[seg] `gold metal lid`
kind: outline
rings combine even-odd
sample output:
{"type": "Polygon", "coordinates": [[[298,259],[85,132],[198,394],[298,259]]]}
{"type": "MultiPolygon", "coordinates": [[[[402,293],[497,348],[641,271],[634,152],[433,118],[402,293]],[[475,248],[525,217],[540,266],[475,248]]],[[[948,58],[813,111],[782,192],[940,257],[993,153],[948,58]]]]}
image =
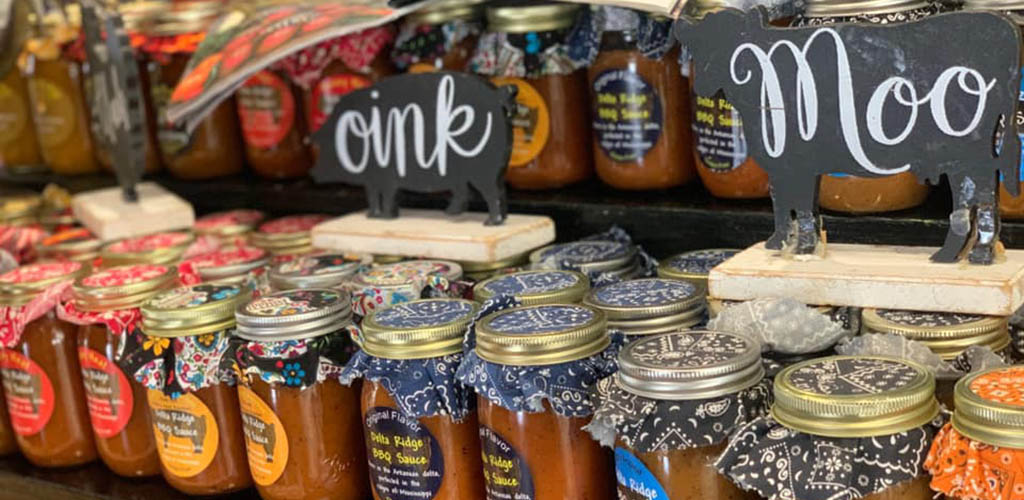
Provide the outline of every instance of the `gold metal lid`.
{"type": "Polygon", "coordinates": [[[43,199],[39,194],[29,191],[17,191],[15,192],[0,194],[0,222],[8,223],[11,221],[27,218],[34,219],[38,212],[42,204],[43,199]]]}
{"type": "Polygon", "coordinates": [[[191,232],[181,231],[171,231],[124,239],[108,244],[101,249],[100,254],[104,266],[114,266],[130,264],[175,264],[180,261],[184,253],[195,240],[195,236],[191,232]]]}
{"type": "Polygon", "coordinates": [[[1024,365],[996,368],[968,375],[959,380],[954,389],[954,400],[955,408],[952,418],[952,425],[958,432],[971,439],[993,446],[1024,449],[1024,403],[1019,396],[1024,385],[1024,365]]]}
{"type": "Polygon", "coordinates": [[[549,267],[553,265],[559,265],[564,262],[577,267],[584,272],[600,271],[605,272],[623,271],[636,264],[635,259],[637,252],[635,246],[614,241],[593,240],[595,241],[580,241],[550,245],[536,250],[530,254],[530,261],[538,266],[549,267]]]}
{"type": "Polygon", "coordinates": [[[511,267],[515,267],[527,263],[530,251],[499,260],[486,262],[458,261],[465,273],[476,273],[494,271],[511,267]]]}
{"type": "Polygon", "coordinates": [[[584,298],[583,303],[603,310],[609,321],[638,320],[671,316],[702,309],[707,292],[705,287],[684,280],[657,278],[644,278],[617,282],[593,290],[584,298]]]}
{"type": "MultiPolygon", "coordinates": [[[[963,9],[968,10],[987,10],[1004,12],[1024,10],[1024,1],[1018,0],[965,0],[963,3],[963,9]]],[[[1013,12],[1009,12],[1014,21],[1020,24],[1024,22],[1024,18],[1013,12]]]]}
{"type": "Polygon", "coordinates": [[[197,218],[193,226],[193,232],[202,235],[211,235],[219,237],[229,237],[243,235],[254,231],[257,224],[263,221],[265,215],[260,210],[246,209],[238,209],[210,214],[197,218]]]}
{"type": "Polygon", "coordinates": [[[530,270],[495,276],[474,285],[474,299],[481,303],[497,295],[510,295],[515,297],[524,305],[556,304],[560,303],[569,304],[580,302],[589,289],[589,279],[581,273],[574,271],[552,270],[530,270]]]}
{"type": "Polygon", "coordinates": [[[711,248],[686,252],[678,254],[663,260],[659,264],[657,271],[658,276],[662,278],[668,278],[703,281],[705,284],[709,271],[741,251],[736,249],[718,248],[711,248]]]}
{"type": "Polygon", "coordinates": [[[37,244],[36,249],[41,257],[58,257],[83,262],[91,260],[98,257],[102,241],[93,236],[91,232],[83,228],[78,228],[62,231],[45,238],[37,244]]]}
{"type": "Polygon", "coordinates": [[[497,32],[514,33],[522,33],[542,31],[552,31],[571,27],[581,6],[567,3],[540,3],[504,2],[499,4],[487,6],[486,14],[489,30],[497,32]]]}
{"type": "Polygon", "coordinates": [[[334,333],[351,325],[351,296],[346,292],[335,289],[306,289],[284,291],[262,296],[247,302],[239,304],[235,311],[237,322],[237,335],[242,338],[257,341],[276,341],[306,339],[334,333]]]}
{"type": "Polygon", "coordinates": [[[82,263],[65,261],[46,261],[23,265],[0,275],[0,304],[8,306],[19,306],[27,303],[49,287],[67,280],[73,280],[89,272],[90,268],[82,263]]]}
{"type": "Polygon", "coordinates": [[[806,0],[805,15],[809,17],[830,17],[851,16],[869,14],[880,14],[893,13],[923,8],[928,6],[929,2],[925,0],[806,0]]]}
{"type": "Polygon", "coordinates": [[[699,324],[704,318],[704,307],[700,307],[676,315],[638,320],[632,320],[608,321],[608,329],[613,330],[618,330],[628,335],[646,335],[686,330],[699,324]]]}
{"type": "Polygon", "coordinates": [[[269,272],[269,279],[271,284],[275,289],[282,290],[305,288],[333,288],[341,285],[353,276],[364,263],[360,261],[353,260],[342,254],[321,254],[315,255],[302,256],[287,262],[280,263],[272,267],[269,272]]]}
{"type": "Polygon", "coordinates": [[[714,398],[728,394],[733,394],[757,384],[763,379],[765,372],[761,358],[761,345],[756,340],[729,333],[709,331],[687,331],[649,336],[627,344],[619,353],[619,371],[616,376],[617,383],[626,391],[645,397],[663,400],[694,400],[714,398]]]}
{"type": "Polygon", "coordinates": [[[165,10],[151,23],[146,28],[146,34],[153,36],[171,36],[192,33],[204,32],[223,13],[223,3],[216,0],[194,0],[190,1],[179,1],[171,2],[165,10]]]}
{"type": "Polygon", "coordinates": [[[550,365],[582,359],[601,352],[610,344],[604,313],[596,308],[580,305],[555,304],[520,307],[498,311],[483,318],[476,324],[477,343],[476,352],[484,360],[505,365],[550,365]]]}
{"type": "Polygon", "coordinates": [[[809,434],[840,438],[881,436],[902,432],[926,424],[938,414],[939,406],[934,396],[935,381],[930,371],[917,364],[892,358],[860,356],[831,356],[808,360],[787,367],[776,375],[774,383],[774,404],[771,410],[772,417],[785,427],[809,434]]]}
{"type": "Polygon", "coordinates": [[[77,279],[72,287],[75,307],[87,311],[101,311],[119,309],[127,309],[139,307],[155,295],[176,285],[177,281],[177,269],[173,266],[146,264],[129,264],[100,270],[77,279]]]}
{"type": "Polygon", "coordinates": [[[472,20],[483,17],[483,7],[486,0],[438,0],[411,14],[407,18],[408,22],[416,24],[428,24],[435,25],[457,20],[472,20]]]}
{"type": "Polygon", "coordinates": [[[234,284],[214,283],[206,283],[187,287],[180,287],[165,291],[153,297],[140,308],[143,319],[140,327],[146,335],[169,338],[199,335],[223,331],[233,328],[236,322],[234,313],[238,304],[248,301],[252,294],[251,289],[234,284]]]}
{"type": "Polygon", "coordinates": [[[244,276],[253,271],[268,265],[270,261],[270,256],[265,250],[248,246],[229,246],[216,251],[198,256],[187,260],[199,274],[203,281],[212,281],[244,276]]]}
{"type": "Polygon", "coordinates": [[[372,356],[391,359],[420,359],[438,357],[461,352],[464,334],[477,313],[478,305],[469,300],[446,298],[435,298],[411,301],[375,311],[362,322],[362,349],[372,356]]]}
{"type": "Polygon", "coordinates": [[[462,267],[455,262],[439,260],[408,260],[392,264],[376,265],[357,274],[353,279],[353,286],[400,287],[411,285],[432,275],[440,275],[450,280],[456,280],[462,278],[462,267]]]}
{"type": "Polygon", "coordinates": [[[1002,317],[948,313],[923,312],[877,309],[865,309],[862,313],[862,331],[879,333],[900,335],[923,343],[944,359],[948,360],[953,359],[969,347],[974,345],[987,346],[997,352],[1011,343],[1008,327],[1008,318],[1002,317]]]}

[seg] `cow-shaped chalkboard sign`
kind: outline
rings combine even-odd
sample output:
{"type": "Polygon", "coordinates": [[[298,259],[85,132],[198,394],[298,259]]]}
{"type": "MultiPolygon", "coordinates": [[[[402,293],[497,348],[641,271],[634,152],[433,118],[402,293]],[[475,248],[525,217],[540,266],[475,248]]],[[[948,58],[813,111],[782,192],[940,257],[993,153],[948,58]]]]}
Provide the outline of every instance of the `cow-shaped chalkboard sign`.
{"type": "Polygon", "coordinates": [[[370,87],[349,93],[339,100],[327,121],[312,137],[320,150],[312,175],[317,182],[340,182],[364,186],[369,204],[368,216],[378,218],[398,217],[397,194],[399,190],[422,192],[452,192],[452,197],[446,212],[457,215],[467,209],[471,187],[482,195],[488,206],[488,225],[502,224],[508,214],[504,178],[511,150],[512,134],[510,118],[515,106],[515,87],[497,88],[484,79],[464,73],[437,72],[403,75],[384,79],[370,87]]]}
{"type": "Polygon", "coordinates": [[[882,177],[910,171],[931,184],[945,174],[953,190],[954,204],[944,245],[931,259],[937,262],[955,262],[967,254],[972,263],[992,263],[1000,229],[997,194],[1000,173],[1010,194],[1018,195],[1021,145],[1013,124],[1020,86],[1019,57],[1021,44],[1019,28],[1004,15],[982,12],[959,12],[935,15],[914,22],[886,25],[851,23],[790,28],[773,28],[766,23],[766,11],[758,7],[745,13],[731,8],[711,13],[698,21],[684,17],[677,22],[674,33],[694,57],[694,92],[710,97],[720,90],[740,114],[751,155],[771,176],[775,231],[765,244],[770,249],[790,248],[796,254],[814,253],[819,242],[818,189],[821,174],[842,173],[862,177],[882,177]]]}

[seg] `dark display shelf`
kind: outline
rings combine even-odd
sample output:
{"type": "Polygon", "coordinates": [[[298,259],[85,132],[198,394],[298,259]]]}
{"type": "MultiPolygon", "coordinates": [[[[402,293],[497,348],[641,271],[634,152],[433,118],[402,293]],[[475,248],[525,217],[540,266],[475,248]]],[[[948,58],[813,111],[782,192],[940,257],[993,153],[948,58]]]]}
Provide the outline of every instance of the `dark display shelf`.
{"type": "MultiPolygon", "coordinates": [[[[714,199],[697,184],[677,189],[651,192],[628,192],[611,189],[596,181],[551,191],[513,191],[509,192],[510,212],[550,215],[555,220],[559,240],[570,240],[607,229],[612,223],[622,226],[657,257],[689,249],[716,247],[744,247],[768,237],[773,229],[770,200],[735,201],[714,199]]],[[[241,207],[260,208],[275,214],[310,212],[344,213],[365,208],[366,200],[362,189],[343,185],[317,185],[308,180],[273,182],[246,176],[195,182],[184,181],[158,175],[154,180],[193,203],[198,213],[241,207]]],[[[825,223],[829,241],[840,242],[939,246],[947,229],[950,203],[948,187],[938,186],[923,206],[905,211],[879,215],[855,216],[825,213],[825,223]]],[[[2,184],[39,188],[52,181],[75,192],[115,185],[112,176],[60,177],[45,174],[23,175],[0,174],[2,184]]],[[[445,195],[406,194],[402,207],[441,208],[448,202],[445,195]]],[[[1024,222],[1008,221],[1004,223],[1003,240],[1009,247],[1024,247],[1024,222]]],[[[485,210],[481,201],[474,201],[472,210],[485,210]]]]}

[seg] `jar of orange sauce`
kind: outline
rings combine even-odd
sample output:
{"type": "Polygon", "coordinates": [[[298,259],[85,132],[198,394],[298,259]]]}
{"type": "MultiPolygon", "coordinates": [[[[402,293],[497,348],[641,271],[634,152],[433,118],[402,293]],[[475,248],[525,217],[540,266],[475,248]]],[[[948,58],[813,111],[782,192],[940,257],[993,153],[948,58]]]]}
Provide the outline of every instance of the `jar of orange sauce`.
{"type": "Polygon", "coordinates": [[[31,114],[31,109],[27,83],[18,69],[12,67],[4,74],[0,75],[0,167],[12,172],[41,165],[43,161],[39,147],[31,114]]]}
{"type": "Polygon", "coordinates": [[[248,165],[254,172],[263,177],[274,179],[290,178],[304,176],[312,167],[313,159],[307,144],[307,126],[303,115],[299,90],[279,71],[263,70],[250,77],[236,93],[236,101],[248,165]]]}

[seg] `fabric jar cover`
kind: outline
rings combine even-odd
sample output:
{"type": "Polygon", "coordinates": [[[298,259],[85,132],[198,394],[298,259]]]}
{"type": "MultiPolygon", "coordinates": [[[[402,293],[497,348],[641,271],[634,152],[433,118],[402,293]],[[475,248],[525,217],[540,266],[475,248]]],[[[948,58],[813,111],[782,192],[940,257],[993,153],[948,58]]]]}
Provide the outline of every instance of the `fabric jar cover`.
{"type": "MultiPolygon", "coordinates": [[[[75,285],[80,292],[63,298],[57,309],[58,317],[71,323],[81,325],[103,324],[115,336],[143,335],[136,328],[137,324],[142,318],[138,303],[122,306],[100,307],[83,307],[78,301],[76,295],[84,298],[97,292],[102,294],[104,289],[109,289],[130,287],[130,293],[140,290],[147,293],[155,293],[182,283],[182,279],[174,266],[146,264],[131,264],[101,270],[84,277],[75,285]]],[[[117,351],[119,356],[123,349],[123,344],[117,351]]]]}
{"type": "Polygon", "coordinates": [[[15,346],[20,340],[26,325],[52,311],[58,308],[61,297],[65,295],[74,280],[88,269],[81,263],[68,261],[66,262],[45,262],[21,266],[0,275],[0,313],[0,345],[7,348],[15,346]]]}
{"type": "Polygon", "coordinates": [[[600,52],[602,37],[605,32],[623,32],[635,45],[639,52],[649,59],[660,60],[675,44],[675,39],[671,33],[672,21],[668,18],[657,19],[652,15],[621,7],[601,6],[592,11],[592,15],[583,17],[573,41],[581,42],[569,48],[569,56],[585,66],[592,64],[600,52]]]}
{"type": "Polygon", "coordinates": [[[267,265],[269,261],[269,254],[265,250],[249,246],[242,245],[238,246],[227,246],[214,251],[186,259],[178,266],[182,275],[197,276],[203,281],[212,281],[237,283],[247,287],[261,294],[269,291],[270,287],[267,277],[267,265]]]}
{"type": "Polygon", "coordinates": [[[621,331],[631,338],[636,338],[641,336],[683,330],[703,324],[706,320],[705,309],[707,291],[703,285],[681,280],[660,278],[639,278],[608,284],[594,289],[584,298],[583,303],[604,311],[608,319],[610,327],[621,331]]]}
{"type": "Polygon", "coordinates": [[[924,462],[931,442],[942,422],[934,396],[934,381],[924,367],[893,359],[838,356],[811,360],[791,366],[776,376],[775,400],[771,416],[759,417],[738,429],[715,464],[716,468],[743,489],[754,491],[770,500],[797,499],[804,500],[859,499],[925,475],[924,462]],[[799,394],[817,401],[814,416],[800,413],[820,429],[827,429],[844,437],[807,433],[779,422],[779,409],[783,394],[799,394]],[[858,420],[860,411],[873,413],[879,418],[888,418],[890,425],[873,429],[862,425],[868,420],[858,420]],[[839,397],[864,409],[854,410],[839,397]],[[877,435],[862,435],[877,429],[884,429],[877,435]],[[780,382],[793,391],[780,392],[780,382]]]}
{"type": "Polygon", "coordinates": [[[422,298],[439,297],[463,297],[471,290],[470,284],[460,281],[462,269],[457,263],[439,260],[411,260],[385,265],[378,265],[357,274],[347,285],[352,295],[352,304],[353,312],[360,317],[364,317],[381,308],[422,298]]]}
{"type": "Polygon", "coordinates": [[[389,24],[330,39],[301,50],[275,63],[274,68],[285,71],[296,85],[307,90],[313,87],[321,78],[325,69],[334,61],[340,61],[349,69],[356,72],[365,72],[381,52],[387,49],[395,39],[395,30],[389,24]]]}
{"type": "Polygon", "coordinates": [[[482,23],[474,20],[457,19],[434,25],[409,22],[404,23],[399,30],[391,55],[392,61],[399,70],[404,71],[411,66],[422,61],[430,61],[442,57],[467,38],[480,35],[482,31],[482,23]]]}
{"type": "Polygon", "coordinates": [[[655,276],[658,262],[640,246],[634,245],[631,236],[620,227],[614,226],[607,231],[588,236],[576,242],[552,245],[540,249],[530,254],[530,260],[534,269],[554,269],[579,271],[587,275],[591,283],[591,288],[596,288],[626,279],[655,276]]]}
{"type": "Polygon", "coordinates": [[[549,75],[563,75],[572,73],[586,66],[584,58],[574,59],[571,54],[572,47],[582,44],[587,40],[586,33],[591,22],[589,9],[582,9],[571,28],[546,31],[536,31],[525,33],[507,33],[492,31],[485,32],[479,39],[476,50],[469,63],[470,71],[485,76],[502,77],[537,78],[549,75]]]}

